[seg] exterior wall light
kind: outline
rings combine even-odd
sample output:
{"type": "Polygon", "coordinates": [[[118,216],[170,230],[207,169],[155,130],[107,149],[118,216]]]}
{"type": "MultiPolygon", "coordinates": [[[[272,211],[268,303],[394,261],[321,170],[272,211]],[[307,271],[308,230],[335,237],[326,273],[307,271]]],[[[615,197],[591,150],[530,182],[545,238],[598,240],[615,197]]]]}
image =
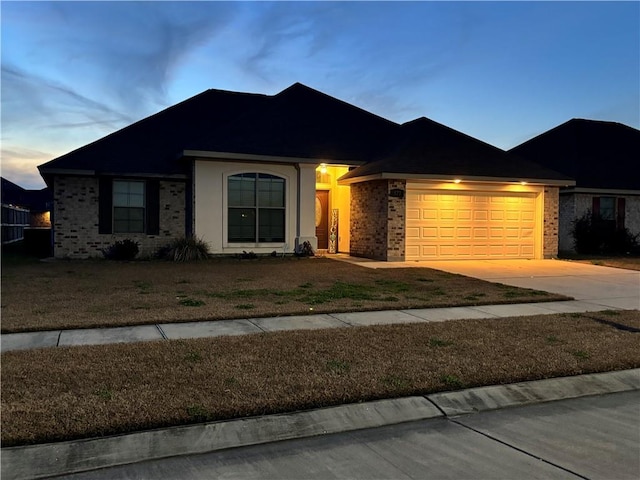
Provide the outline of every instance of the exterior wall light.
{"type": "Polygon", "coordinates": [[[461,181],[462,180],[457,178],[452,181],[456,184],[459,184],[461,181]]]}
{"type": "Polygon", "coordinates": [[[325,163],[321,163],[320,166],[320,170],[321,174],[326,174],[327,172],[327,164],[325,163]]]}

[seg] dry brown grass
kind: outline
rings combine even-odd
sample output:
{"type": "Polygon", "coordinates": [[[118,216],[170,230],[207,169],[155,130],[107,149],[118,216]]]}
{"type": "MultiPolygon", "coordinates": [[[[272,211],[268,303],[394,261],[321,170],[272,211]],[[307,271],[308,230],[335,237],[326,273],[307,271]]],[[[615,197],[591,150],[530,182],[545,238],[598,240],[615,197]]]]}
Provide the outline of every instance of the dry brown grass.
{"type": "Polygon", "coordinates": [[[592,320],[596,318],[640,328],[640,311],[535,316],[494,320],[471,320],[327,330],[268,333],[236,337],[7,352],[2,354],[2,441],[4,446],[95,436],[204,421],[299,410],[338,404],[427,393],[460,388],[640,367],[639,335],[592,320]]]}
{"type": "Polygon", "coordinates": [[[258,317],[295,314],[339,312],[528,302],[567,299],[559,295],[496,284],[430,269],[409,268],[375,270],[324,258],[301,259],[262,258],[258,260],[245,261],[222,259],[190,264],[163,262],[58,261],[49,263],[37,262],[4,265],[2,272],[2,333],[42,330],[132,325],[165,322],[258,317]]]}

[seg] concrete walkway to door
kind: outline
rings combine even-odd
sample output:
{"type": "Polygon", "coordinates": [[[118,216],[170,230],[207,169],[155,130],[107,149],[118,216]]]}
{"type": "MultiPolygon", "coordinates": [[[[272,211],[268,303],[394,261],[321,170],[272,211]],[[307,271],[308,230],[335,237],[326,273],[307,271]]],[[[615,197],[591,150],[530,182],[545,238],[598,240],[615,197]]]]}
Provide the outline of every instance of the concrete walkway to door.
{"type": "Polygon", "coordinates": [[[603,308],[626,309],[640,309],[640,271],[635,271],[560,260],[465,260],[449,261],[381,262],[349,257],[336,257],[336,259],[355,263],[362,266],[372,268],[392,268],[425,267],[519,287],[535,289],[569,296],[588,305],[597,305],[603,308]]]}

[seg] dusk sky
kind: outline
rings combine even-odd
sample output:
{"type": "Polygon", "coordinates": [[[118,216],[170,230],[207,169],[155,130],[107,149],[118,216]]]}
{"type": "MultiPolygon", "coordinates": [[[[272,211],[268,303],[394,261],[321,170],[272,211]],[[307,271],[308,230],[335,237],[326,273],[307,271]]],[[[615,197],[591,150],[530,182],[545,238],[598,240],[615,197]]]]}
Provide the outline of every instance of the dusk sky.
{"type": "Polygon", "coordinates": [[[44,187],[36,166],[210,88],[270,94],[274,94],[297,81],[399,123],[425,116],[506,150],[573,117],[615,121],[640,129],[640,2],[407,2],[1,2],[1,64],[2,176],[26,188],[44,187]]]}

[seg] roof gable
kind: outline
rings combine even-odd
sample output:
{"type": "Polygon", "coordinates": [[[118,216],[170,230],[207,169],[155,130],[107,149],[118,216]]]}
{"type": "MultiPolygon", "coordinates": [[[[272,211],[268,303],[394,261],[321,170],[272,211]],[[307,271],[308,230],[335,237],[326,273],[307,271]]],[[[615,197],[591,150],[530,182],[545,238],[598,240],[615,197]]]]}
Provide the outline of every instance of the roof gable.
{"type": "Polygon", "coordinates": [[[638,158],[640,158],[640,130],[619,123],[581,119],[572,119],[525,142],[509,151],[575,178],[577,187],[587,188],[640,190],[640,177],[638,173],[638,158]]]}
{"type": "Polygon", "coordinates": [[[189,143],[189,148],[196,150],[229,152],[325,160],[364,161],[369,160],[399,125],[388,120],[301,84],[296,83],[264,102],[261,106],[229,124],[215,136],[204,136],[189,143]]]}
{"type": "Polygon", "coordinates": [[[392,145],[378,160],[355,169],[341,178],[344,180],[382,174],[415,175],[426,174],[453,178],[488,177],[517,181],[537,179],[556,180],[570,180],[569,178],[556,172],[518,157],[486,143],[424,117],[402,124],[392,145]]]}

